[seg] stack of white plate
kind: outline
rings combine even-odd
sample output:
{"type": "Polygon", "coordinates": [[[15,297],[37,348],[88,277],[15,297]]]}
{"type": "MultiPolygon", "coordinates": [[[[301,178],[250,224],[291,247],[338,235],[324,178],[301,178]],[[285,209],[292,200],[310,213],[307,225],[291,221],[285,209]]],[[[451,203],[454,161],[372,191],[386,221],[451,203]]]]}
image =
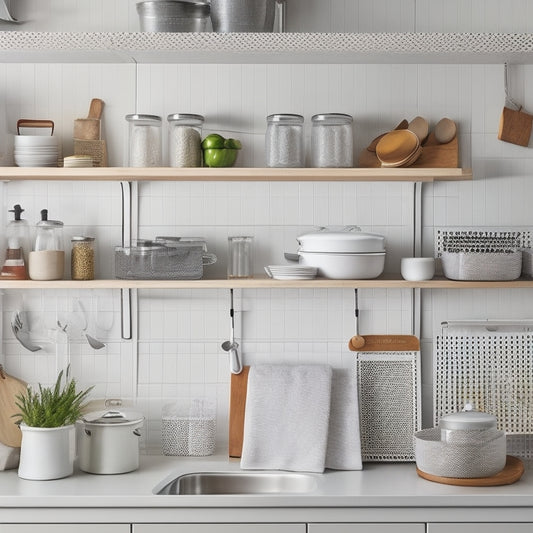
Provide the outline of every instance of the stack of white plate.
{"type": "Polygon", "coordinates": [[[92,156],[88,155],[71,155],[73,156],[68,156],[64,158],[64,168],[82,168],[93,167],[93,160],[92,156]]]}
{"type": "Polygon", "coordinates": [[[58,167],[58,145],[57,138],[53,136],[37,135],[14,135],[14,161],[16,166],[23,167],[58,167]]]}
{"type": "Polygon", "coordinates": [[[316,277],[318,271],[317,267],[293,265],[270,265],[265,267],[264,267],[268,276],[274,279],[281,280],[299,280],[312,279],[316,277]]]}

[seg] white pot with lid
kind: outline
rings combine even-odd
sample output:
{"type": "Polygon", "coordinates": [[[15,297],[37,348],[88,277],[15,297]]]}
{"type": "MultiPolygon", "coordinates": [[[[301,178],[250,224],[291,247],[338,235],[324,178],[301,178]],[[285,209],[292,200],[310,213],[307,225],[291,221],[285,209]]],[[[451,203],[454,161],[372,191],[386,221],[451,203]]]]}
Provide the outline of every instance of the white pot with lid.
{"type": "Polygon", "coordinates": [[[95,411],[87,414],[77,422],[77,436],[79,468],[83,471],[96,474],[113,474],[124,473],[136,470],[139,466],[139,439],[144,422],[144,416],[138,412],[126,410],[115,410],[110,409],[103,411],[95,411]]]}
{"type": "Polygon", "coordinates": [[[304,234],[296,238],[300,246],[298,251],[299,263],[306,266],[318,267],[318,275],[332,279],[372,279],[381,275],[384,269],[386,252],[384,236],[372,233],[364,233],[356,226],[334,227],[323,227],[316,231],[304,234]]]}

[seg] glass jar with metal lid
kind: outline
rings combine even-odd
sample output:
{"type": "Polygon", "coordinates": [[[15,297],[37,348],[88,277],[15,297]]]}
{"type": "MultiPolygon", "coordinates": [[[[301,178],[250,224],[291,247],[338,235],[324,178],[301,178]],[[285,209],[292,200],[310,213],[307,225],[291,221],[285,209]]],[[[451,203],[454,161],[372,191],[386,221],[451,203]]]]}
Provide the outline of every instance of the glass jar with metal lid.
{"type": "Polygon", "coordinates": [[[125,117],[129,124],[129,136],[128,165],[132,167],[158,167],[162,165],[162,120],[160,116],[144,114],[130,114],[125,117]]]}
{"type": "Polygon", "coordinates": [[[202,166],[202,153],[201,142],[202,126],[204,122],[204,116],[196,114],[187,114],[180,113],[168,115],[167,119],[169,124],[168,138],[169,158],[169,165],[172,167],[198,167],[202,166]]]}
{"type": "Polygon", "coordinates": [[[71,239],[71,276],[72,280],[93,280],[95,276],[95,237],[77,236],[73,236],[71,239]]]}
{"type": "Polygon", "coordinates": [[[304,120],[303,116],[295,114],[275,114],[267,116],[267,127],[265,139],[266,167],[304,167],[304,162],[303,128],[304,120]]]}
{"type": "Polygon", "coordinates": [[[317,114],[312,117],[311,146],[311,161],[313,167],[321,167],[344,168],[353,166],[353,129],[352,127],[353,119],[351,115],[336,113],[331,113],[327,114],[317,114]]]}

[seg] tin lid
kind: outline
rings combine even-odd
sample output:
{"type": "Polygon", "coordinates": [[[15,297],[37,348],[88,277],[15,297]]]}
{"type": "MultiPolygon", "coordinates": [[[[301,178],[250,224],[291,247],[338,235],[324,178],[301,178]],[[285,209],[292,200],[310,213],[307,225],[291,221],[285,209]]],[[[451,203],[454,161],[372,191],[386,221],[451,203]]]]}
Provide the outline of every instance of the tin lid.
{"type": "Polygon", "coordinates": [[[139,125],[159,125],[162,120],[160,116],[148,114],[129,114],[125,117],[128,122],[135,123],[139,125]]]}
{"type": "Polygon", "coordinates": [[[361,232],[359,226],[348,226],[340,227],[332,226],[330,227],[322,227],[316,231],[304,234],[298,237],[297,240],[300,245],[300,251],[312,252],[359,253],[385,252],[385,240],[384,236],[378,234],[361,232]]]}
{"type": "Polygon", "coordinates": [[[496,428],[497,422],[496,417],[487,413],[471,410],[473,411],[464,411],[455,413],[441,417],[439,423],[439,427],[442,429],[455,430],[480,430],[496,428]]]}
{"type": "Polygon", "coordinates": [[[296,114],[292,114],[286,113],[288,114],[272,114],[267,116],[267,122],[272,123],[276,123],[299,124],[303,124],[305,118],[301,115],[296,114]]]}
{"type": "Polygon", "coordinates": [[[92,242],[96,239],[94,237],[82,236],[72,236],[71,239],[72,242],[92,242]]]}
{"type": "Polygon", "coordinates": [[[144,420],[144,416],[140,412],[124,410],[106,410],[102,411],[96,411],[88,413],[83,416],[82,420],[87,423],[98,425],[109,425],[132,424],[140,422],[144,420]]]}
{"type": "Polygon", "coordinates": [[[197,114],[179,113],[174,114],[170,114],[166,117],[168,122],[183,122],[188,124],[199,125],[203,124],[205,119],[204,116],[197,114]]]}
{"type": "Polygon", "coordinates": [[[353,118],[351,115],[342,113],[327,113],[325,114],[318,114],[314,115],[311,119],[313,123],[320,123],[330,125],[337,125],[350,124],[353,122],[353,118]]]}

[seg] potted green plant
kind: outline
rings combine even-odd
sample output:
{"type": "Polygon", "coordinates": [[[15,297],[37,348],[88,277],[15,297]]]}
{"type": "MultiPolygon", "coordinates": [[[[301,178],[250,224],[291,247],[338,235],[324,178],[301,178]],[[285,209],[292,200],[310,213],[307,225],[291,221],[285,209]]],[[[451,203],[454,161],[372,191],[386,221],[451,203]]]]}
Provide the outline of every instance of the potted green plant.
{"type": "Polygon", "coordinates": [[[65,371],[61,370],[53,387],[43,387],[40,383],[37,391],[33,391],[30,386],[25,393],[17,395],[16,404],[20,411],[16,416],[22,432],[22,441],[18,474],[20,478],[36,480],[58,479],[72,474],[75,451],[75,422],[81,416],[85,401],[92,387],[83,391],[78,391],[76,381],[69,377],[69,368],[65,371]]]}

